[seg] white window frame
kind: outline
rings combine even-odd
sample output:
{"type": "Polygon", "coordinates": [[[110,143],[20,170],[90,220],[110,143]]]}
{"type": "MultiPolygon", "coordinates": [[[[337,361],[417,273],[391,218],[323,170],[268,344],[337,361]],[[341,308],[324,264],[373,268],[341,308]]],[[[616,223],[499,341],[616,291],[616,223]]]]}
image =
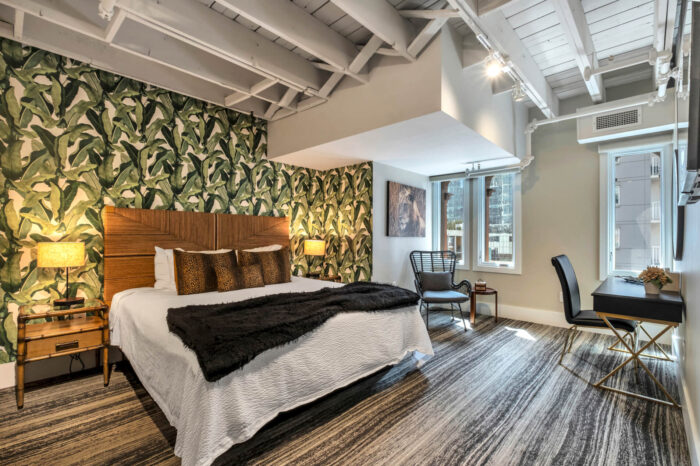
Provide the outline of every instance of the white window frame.
{"type": "Polygon", "coordinates": [[[473,262],[472,267],[474,271],[510,274],[516,274],[520,275],[522,272],[522,207],[521,174],[515,172],[513,186],[513,212],[514,232],[513,245],[514,260],[512,266],[507,266],[497,263],[483,261],[483,251],[482,251],[485,208],[484,197],[485,192],[484,185],[484,177],[477,178],[472,184],[474,205],[473,209],[475,213],[473,223],[472,221],[473,229],[472,237],[476,240],[472,243],[473,251],[473,262]]]}
{"type": "MultiPolygon", "coordinates": [[[[461,270],[470,270],[471,248],[471,210],[470,206],[471,194],[471,184],[469,179],[463,178],[464,187],[463,191],[464,199],[463,198],[464,205],[463,212],[464,216],[463,221],[462,256],[462,263],[459,263],[460,258],[454,268],[461,270]]],[[[440,240],[441,216],[441,212],[440,183],[443,181],[432,181],[432,246],[433,250],[441,250],[440,240]]],[[[446,181],[455,181],[453,180],[443,180],[446,181]]]]}
{"type": "Polygon", "coordinates": [[[614,177],[616,157],[644,153],[659,152],[661,156],[661,174],[660,178],[661,186],[661,266],[673,269],[672,232],[672,194],[673,146],[668,137],[655,137],[634,141],[608,144],[599,147],[600,158],[600,194],[599,198],[600,208],[600,235],[599,278],[603,280],[610,276],[619,275],[631,275],[637,271],[619,270],[614,269],[615,247],[615,228],[614,221],[616,184],[614,177]]]}

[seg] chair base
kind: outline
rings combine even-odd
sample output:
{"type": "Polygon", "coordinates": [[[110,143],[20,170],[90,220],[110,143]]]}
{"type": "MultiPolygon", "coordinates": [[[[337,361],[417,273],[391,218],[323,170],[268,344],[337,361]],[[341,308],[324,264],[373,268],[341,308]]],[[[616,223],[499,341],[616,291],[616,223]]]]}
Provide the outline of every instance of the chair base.
{"type": "MultiPolygon", "coordinates": [[[[457,305],[465,328],[465,333],[468,329],[466,322],[465,317],[460,303],[440,303],[443,304],[450,304],[451,316],[451,321],[454,321],[454,306],[457,305]]],[[[426,311],[426,327],[429,331],[429,323],[430,303],[427,303],[421,300],[419,304],[419,310],[422,314],[424,304],[426,311]]]]}

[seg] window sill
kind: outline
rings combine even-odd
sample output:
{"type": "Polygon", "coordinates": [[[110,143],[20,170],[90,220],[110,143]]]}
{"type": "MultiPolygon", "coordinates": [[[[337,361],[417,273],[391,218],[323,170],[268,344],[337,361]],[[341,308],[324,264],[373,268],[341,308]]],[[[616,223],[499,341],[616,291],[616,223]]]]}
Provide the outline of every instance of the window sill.
{"type": "Polygon", "coordinates": [[[503,267],[486,265],[480,264],[473,267],[473,271],[480,272],[497,273],[506,274],[521,275],[521,271],[520,267],[514,266],[516,267],[503,267]]]}
{"type": "Polygon", "coordinates": [[[462,264],[456,264],[455,266],[455,270],[468,271],[472,269],[468,266],[470,265],[462,264]]]}

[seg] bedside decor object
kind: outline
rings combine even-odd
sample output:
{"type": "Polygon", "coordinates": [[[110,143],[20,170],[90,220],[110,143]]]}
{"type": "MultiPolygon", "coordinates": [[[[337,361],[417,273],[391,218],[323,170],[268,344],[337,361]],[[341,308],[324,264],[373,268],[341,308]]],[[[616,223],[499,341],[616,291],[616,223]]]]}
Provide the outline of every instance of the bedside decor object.
{"type": "Polygon", "coordinates": [[[387,195],[387,236],[406,237],[425,237],[426,233],[426,190],[420,188],[409,186],[394,182],[388,180],[387,195]]]}
{"type": "Polygon", "coordinates": [[[54,305],[62,307],[80,304],[84,304],[84,298],[80,297],[69,297],[69,273],[68,269],[72,267],[79,267],[85,264],[85,245],[81,242],[41,242],[37,244],[37,266],[43,268],[65,268],[66,278],[64,297],[54,301],[54,305]]]}
{"type": "Polygon", "coordinates": [[[484,280],[478,279],[474,284],[474,290],[477,291],[486,291],[487,288],[486,283],[484,280]]]}
{"type": "Polygon", "coordinates": [[[659,294],[662,287],[668,283],[672,283],[672,279],[667,275],[665,270],[659,267],[654,267],[650,266],[640,273],[639,277],[644,283],[646,294],[659,294]]]}
{"type": "MultiPolygon", "coordinates": [[[[311,256],[325,256],[325,240],[308,239],[304,241],[304,255],[311,256]]],[[[307,272],[307,278],[319,278],[321,275],[321,273],[311,272],[307,272]]],[[[322,270],[323,268],[323,262],[322,264],[322,270]]]]}
{"type": "Polygon", "coordinates": [[[104,385],[108,386],[109,378],[108,353],[109,343],[109,308],[103,301],[89,297],[82,306],[64,310],[55,310],[51,304],[31,303],[20,306],[18,320],[16,375],[16,391],[17,407],[22,409],[24,401],[24,376],[26,363],[64,355],[77,356],[84,351],[101,350],[102,356],[104,385]],[[52,318],[50,322],[33,323],[38,319],[52,318]]]}

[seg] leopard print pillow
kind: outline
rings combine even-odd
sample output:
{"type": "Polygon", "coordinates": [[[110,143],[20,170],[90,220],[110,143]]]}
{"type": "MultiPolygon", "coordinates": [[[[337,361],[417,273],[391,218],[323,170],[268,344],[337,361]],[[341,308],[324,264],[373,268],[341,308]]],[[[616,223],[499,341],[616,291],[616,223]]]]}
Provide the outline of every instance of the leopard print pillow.
{"type": "Polygon", "coordinates": [[[291,270],[289,248],[285,247],[275,251],[252,252],[240,250],[238,253],[239,266],[243,266],[256,264],[260,264],[262,269],[263,278],[265,285],[290,282],[291,280],[291,270]]]}
{"type": "Polygon", "coordinates": [[[263,278],[262,268],[260,264],[256,264],[245,266],[232,267],[222,266],[217,266],[216,263],[214,267],[216,274],[218,291],[221,292],[236,290],[245,288],[262,287],[265,285],[263,278]]]}
{"type": "Polygon", "coordinates": [[[217,278],[215,269],[213,265],[215,261],[222,266],[235,267],[237,263],[235,251],[215,254],[209,253],[186,252],[175,248],[174,255],[176,286],[178,295],[186,295],[217,291],[217,278]]]}

